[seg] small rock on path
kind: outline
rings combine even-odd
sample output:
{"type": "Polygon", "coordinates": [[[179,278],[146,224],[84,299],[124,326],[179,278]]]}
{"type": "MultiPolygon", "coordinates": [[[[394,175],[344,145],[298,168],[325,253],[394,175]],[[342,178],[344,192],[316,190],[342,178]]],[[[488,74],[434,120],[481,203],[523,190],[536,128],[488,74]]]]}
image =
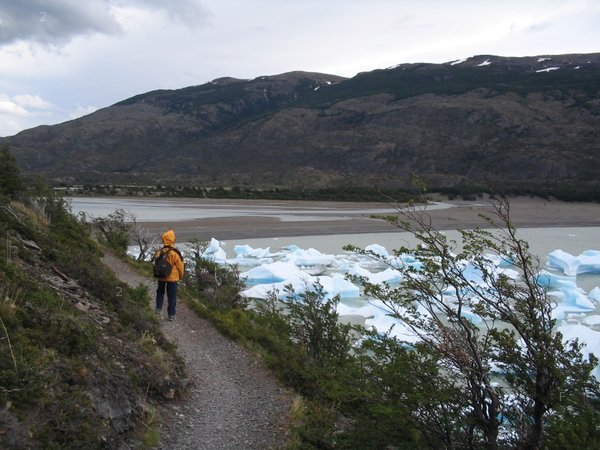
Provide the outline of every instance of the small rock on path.
{"type": "MultiPolygon", "coordinates": [[[[160,414],[166,419],[161,434],[161,444],[156,448],[168,450],[272,449],[283,448],[285,441],[291,401],[291,395],[278,385],[274,377],[264,367],[260,359],[218,332],[211,323],[199,317],[180,301],[177,306],[177,313],[175,322],[167,322],[163,312],[163,334],[177,345],[177,353],[184,359],[190,383],[186,398],[177,403],[168,404],[160,414]]],[[[157,283],[152,279],[141,276],[123,261],[107,252],[102,260],[113,269],[120,280],[134,287],[140,284],[147,286],[153,298],[157,283]]]]}

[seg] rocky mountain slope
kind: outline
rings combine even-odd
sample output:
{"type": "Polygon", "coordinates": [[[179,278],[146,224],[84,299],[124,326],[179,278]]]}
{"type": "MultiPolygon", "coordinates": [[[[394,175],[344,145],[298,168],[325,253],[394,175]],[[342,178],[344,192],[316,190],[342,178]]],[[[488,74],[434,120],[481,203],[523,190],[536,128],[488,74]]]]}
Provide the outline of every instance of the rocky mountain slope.
{"type": "Polygon", "coordinates": [[[113,182],[174,183],[203,185],[300,186],[358,186],[405,187],[413,173],[421,176],[430,187],[449,187],[471,182],[520,189],[546,190],[559,188],[585,192],[596,191],[600,166],[600,53],[596,54],[511,58],[485,55],[443,64],[404,64],[391,68],[362,73],[350,79],[324,74],[296,72],[247,80],[224,78],[202,85],[175,90],[161,90],[138,95],[79,119],[54,126],[41,126],[10,137],[11,148],[25,173],[40,173],[50,179],[77,182],[113,182]]]}

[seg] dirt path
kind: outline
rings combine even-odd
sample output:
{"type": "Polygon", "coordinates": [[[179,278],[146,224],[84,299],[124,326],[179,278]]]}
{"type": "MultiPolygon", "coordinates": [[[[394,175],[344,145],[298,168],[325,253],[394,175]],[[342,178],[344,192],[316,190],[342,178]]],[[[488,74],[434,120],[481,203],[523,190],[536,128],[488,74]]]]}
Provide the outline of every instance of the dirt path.
{"type": "MultiPolygon", "coordinates": [[[[167,338],[177,344],[179,355],[184,359],[191,384],[188,397],[178,404],[168,405],[163,412],[166,423],[161,432],[161,443],[158,448],[167,450],[204,449],[211,450],[228,449],[271,449],[280,448],[285,440],[286,425],[290,408],[291,397],[264,367],[259,359],[232,341],[224,337],[208,322],[198,317],[180,301],[177,307],[176,321],[169,323],[163,315],[163,331],[167,338]]],[[[121,280],[135,287],[141,283],[148,287],[152,298],[155,288],[155,280],[138,275],[124,262],[108,253],[103,259],[116,273],[121,280]]]]}

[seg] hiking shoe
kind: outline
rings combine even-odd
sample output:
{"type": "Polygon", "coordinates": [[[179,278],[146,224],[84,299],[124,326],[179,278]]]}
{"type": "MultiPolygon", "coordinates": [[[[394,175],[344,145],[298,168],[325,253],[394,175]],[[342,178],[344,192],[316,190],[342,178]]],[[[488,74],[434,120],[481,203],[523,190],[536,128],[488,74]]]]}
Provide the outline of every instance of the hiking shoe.
{"type": "Polygon", "coordinates": [[[173,322],[175,320],[175,316],[173,315],[169,315],[168,317],[168,321],[173,322]]]}
{"type": "Polygon", "coordinates": [[[161,309],[155,309],[155,313],[156,315],[160,315],[162,311],[161,309]]]}

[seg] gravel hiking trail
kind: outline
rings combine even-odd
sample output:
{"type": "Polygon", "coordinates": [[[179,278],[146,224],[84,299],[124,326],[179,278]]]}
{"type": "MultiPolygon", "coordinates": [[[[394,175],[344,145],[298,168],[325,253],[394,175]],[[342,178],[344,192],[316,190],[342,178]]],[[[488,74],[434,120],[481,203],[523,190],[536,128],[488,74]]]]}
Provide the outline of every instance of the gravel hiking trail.
{"type": "MultiPolygon", "coordinates": [[[[176,319],[173,323],[166,320],[166,300],[161,319],[163,334],[177,345],[177,353],[184,359],[190,384],[184,399],[166,404],[160,411],[165,424],[160,432],[161,442],[156,448],[166,450],[281,449],[286,442],[291,398],[289,392],[280,386],[272,374],[265,369],[261,359],[219,333],[211,323],[199,317],[182,302],[178,302],[176,319]]],[[[156,282],[153,278],[141,276],[125,262],[107,252],[102,260],[112,268],[119,279],[133,287],[143,284],[148,287],[153,309],[156,282]]]]}

